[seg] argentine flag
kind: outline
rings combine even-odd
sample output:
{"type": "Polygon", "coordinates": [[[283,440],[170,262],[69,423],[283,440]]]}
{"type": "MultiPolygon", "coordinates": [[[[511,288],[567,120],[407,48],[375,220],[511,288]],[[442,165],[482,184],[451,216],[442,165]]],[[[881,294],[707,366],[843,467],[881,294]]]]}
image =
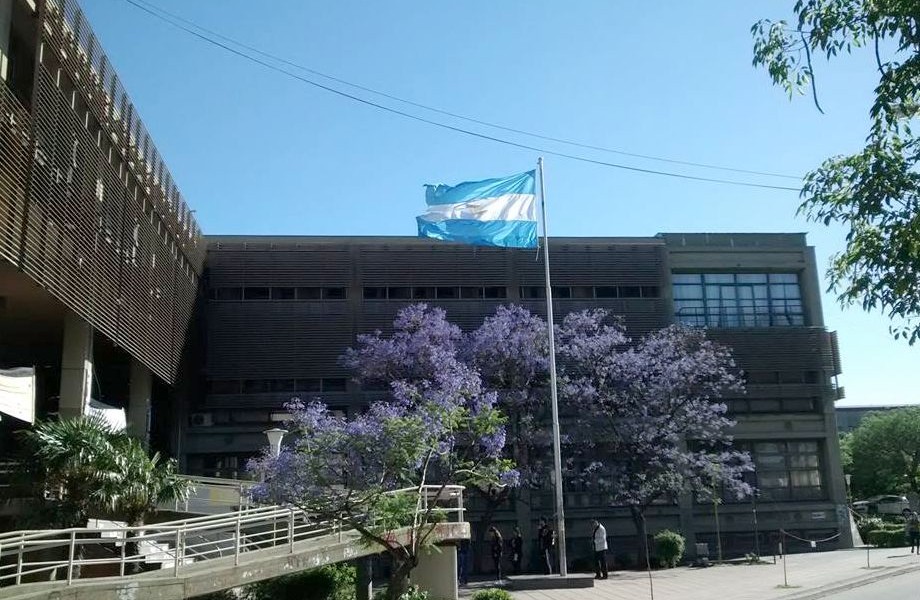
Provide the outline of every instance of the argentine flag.
{"type": "Polygon", "coordinates": [[[445,185],[426,185],[427,212],[417,218],[419,236],[474,245],[507,247],[532,248],[537,247],[537,227],[535,201],[535,170],[512,176],[475,182],[464,182],[452,187],[445,185]]]}

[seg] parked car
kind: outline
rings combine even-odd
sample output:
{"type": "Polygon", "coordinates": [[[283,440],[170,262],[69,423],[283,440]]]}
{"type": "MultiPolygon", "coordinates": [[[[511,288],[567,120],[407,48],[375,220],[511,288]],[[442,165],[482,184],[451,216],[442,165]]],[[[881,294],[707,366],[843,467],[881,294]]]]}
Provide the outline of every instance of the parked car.
{"type": "Polygon", "coordinates": [[[893,495],[879,495],[863,500],[854,502],[852,506],[855,512],[866,515],[882,514],[893,515],[901,515],[904,510],[911,508],[909,501],[905,496],[893,495]]]}

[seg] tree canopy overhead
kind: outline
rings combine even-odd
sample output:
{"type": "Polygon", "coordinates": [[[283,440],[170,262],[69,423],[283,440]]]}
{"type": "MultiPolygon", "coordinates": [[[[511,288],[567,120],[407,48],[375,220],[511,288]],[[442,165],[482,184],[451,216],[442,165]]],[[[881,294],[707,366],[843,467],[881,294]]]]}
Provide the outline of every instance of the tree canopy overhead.
{"type": "Polygon", "coordinates": [[[828,273],[831,285],[843,305],[859,304],[866,310],[880,310],[896,321],[891,328],[893,335],[912,344],[920,338],[920,209],[920,141],[912,131],[920,110],[920,0],[799,0],[793,5],[794,23],[764,19],[754,25],[754,65],[765,67],[774,83],[791,94],[811,92],[817,109],[821,110],[820,89],[816,75],[818,59],[832,60],[861,48],[874,54],[879,79],[869,111],[870,125],[863,149],[851,155],[831,157],[805,176],[800,211],[813,221],[829,224],[836,221],[848,229],[845,248],[833,257],[828,273]]]}
{"type": "Polygon", "coordinates": [[[873,413],[866,416],[859,426],[848,435],[846,443],[849,456],[848,472],[852,474],[851,484],[854,497],[858,499],[876,495],[899,493],[920,494],[920,407],[910,407],[890,411],[873,413]]]}

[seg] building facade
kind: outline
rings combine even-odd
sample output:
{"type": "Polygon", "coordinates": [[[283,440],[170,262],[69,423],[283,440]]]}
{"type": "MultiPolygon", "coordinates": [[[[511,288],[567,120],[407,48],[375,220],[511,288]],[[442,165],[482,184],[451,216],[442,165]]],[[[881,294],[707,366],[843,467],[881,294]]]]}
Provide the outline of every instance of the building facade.
{"type": "MultiPolygon", "coordinates": [[[[39,415],[80,416],[92,400],[127,409],[131,430],[178,456],[188,474],[242,477],[246,460],[266,444],[262,431],[285,421],[284,403],[293,397],[319,397],[344,414],[354,414],[384,392],[358,388],[337,361],[360,333],[388,330],[398,310],[417,301],[443,307],[451,320],[467,330],[476,327],[501,304],[517,303],[540,315],[545,311],[542,257],[531,251],[467,247],[410,238],[204,237],[75,0],[1,0],[0,5],[0,368],[33,366],[38,378],[39,415]]],[[[632,338],[676,322],[707,327],[712,338],[730,347],[747,379],[747,395],[727,399],[737,444],[751,452],[758,468],[751,480],[761,491],[755,500],[722,505],[716,522],[712,507],[689,498],[651,508],[648,529],[678,528],[693,542],[721,543],[728,554],[773,552],[778,531],[847,545],[849,530],[834,411],[840,366],[835,335],[824,328],[814,254],[801,234],[667,234],[641,238],[557,238],[550,242],[556,316],[598,306],[622,317],[632,338]]],[[[606,523],[616,555],[631,552],[635,536],[628,512],[574,486],[566,491],[571,556],[588,556],[589,519],[596,516],[606,523]]],[[[495,516],[502,528],[518,523],[532,541],[538,517],[552,512],[552,492],[548,490],[521,490],[495,516]]],[[[0,449],[6,450],[9,430],[22,424],[0,421],[0,449]]]]}
{"type": "MultiPolygon", "coordinates": [[[[737,424],[733,432],[738,445],[750,451],[758,468],[751,481],[761,490],[756,500],[720,506],[721,541],[726,553],[774,552],[780,528],[806,539],[824,539],[849,530],[833,406],[842,391],[834,384],[840,368],[835,335],[824,328],[813,250],[799,234],[665,234],[648,238],[557,238],[550,241],[555,317],[597,306],[623,317],[628,334],[634,338],[676,322],[708,328],[710,337],[730,347],[748,382],[746,395],[726,401],[737,424]]],[[[531,251],[471,247],[398,237],[343,238],[218,236],[207,238],[204,354],[199,363],[205,387],[189,404],[182,454],[189,473],[239,477],[249,456],[265,445],[264,429],[280,424],[286,417],[283,404],[292,397],[321,398],[334,409],[350,415],[382,394],[358,388],[337,360],[359,333],[388,330],[398,309],[420,301],[445,308],[449,319],[465,329],[474,329],[501,304],[516,303],[545,316],[542,258],[531,251]]],[[[607,521],[607,530],[624,553],[635,543],[634,529],[626,510],[602,506],[600,497],[572,488],[566,494],[568,525],[576,558],[580,547],[588,548],[588,521],[596,515],[607,521]]],[[[714,554],[717,545],[713,506],[686,498],[678,505],[655,506],[650,512],[649,529],[681,529],[692,542],[709,542],[714,554]]],[[[531,540],[540,514],[553,512],[551,490],[521,491],[496,517],[504,526],[519,523],[531,540]]]]}
{"type": "MultiPolygon", "coordinates": [[[[151,398],[159,394],[166,398],[179,373],[198,290],[205,249],[198,226],[76,0],[3,0],[0,4],[0,367],[34,367],[37,375],[39,414],[82,415],[92,400],[128,409],[136,433],[148,435],[151,398]]],[[[164,422],[164,432],[175,427],[164,422]]]]}

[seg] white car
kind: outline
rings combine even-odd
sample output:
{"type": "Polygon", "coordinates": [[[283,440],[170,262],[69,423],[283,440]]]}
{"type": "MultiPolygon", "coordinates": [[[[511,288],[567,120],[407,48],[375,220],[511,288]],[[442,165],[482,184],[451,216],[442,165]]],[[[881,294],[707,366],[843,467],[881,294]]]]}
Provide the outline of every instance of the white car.
{"type": "Polygon", "coordinates": [[[901,515],[905,509],[911,509],[910,503],[905,496],[891,495],[881,495],[868,498],[869,499],[854,502],[852,506],[854,511],[858,513],[871,515],[876,514],[901,515]]]}

